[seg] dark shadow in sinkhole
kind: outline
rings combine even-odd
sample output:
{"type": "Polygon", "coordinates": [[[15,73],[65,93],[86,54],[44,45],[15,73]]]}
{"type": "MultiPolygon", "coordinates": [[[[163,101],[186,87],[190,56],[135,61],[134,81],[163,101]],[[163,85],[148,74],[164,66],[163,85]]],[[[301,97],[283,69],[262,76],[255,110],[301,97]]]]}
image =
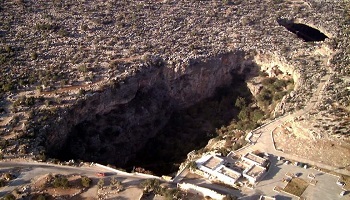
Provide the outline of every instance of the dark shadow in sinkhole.
{"type": "Polygon", "coordinates": [[[316,29],[304,24],[291,22],[292,21],[282,20],[278,20],[279,25],[283,26],[289,31],[295,34],[306,42],[324,41],[327,37],[328,38],[326,35],[317,29],[316,29]]]}
{"type": "MultiPolygon", "coordinates": [[[[186,159],[187,154],[193,150],[198,150],[202,151],[210,139],[217,136],[216,130],[223,126],[228,126],[231,120],[237,117],[239,111],[235,106],[235,102],[238,96],[246,98],[247,103],[251,103],[253,98],[242,75],[234,75],[232,83],[226,86],[218,88],[213,97],[204,100],[186,109],[175,111],[171,116],[168,122],[163,129],[159,131],[156,137],[149,139],[145,146],[123,167],[129,171],[134,167],[140,167],[150,171],[157,175],[171,175],[178,170],[180,163],[186,159]]],[[[252,130],[257,124],[252,124],[252,130]]]]}

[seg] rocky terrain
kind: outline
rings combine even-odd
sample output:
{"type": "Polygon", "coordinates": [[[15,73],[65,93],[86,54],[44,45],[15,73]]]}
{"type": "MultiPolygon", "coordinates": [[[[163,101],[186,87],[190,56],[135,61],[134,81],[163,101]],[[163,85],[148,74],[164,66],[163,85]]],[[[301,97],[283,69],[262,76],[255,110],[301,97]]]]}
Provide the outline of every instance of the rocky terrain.
{"type": "MultiPolygon", "coordinates": [[[[79,137],[87,137],[88,145],[97,148],[101,155],[105,152],[113,152],[118,160],[122,160],[142,147],[147,139],[155,136],[158,130],[164,126],[173,111],[190,106],[212,95],[217,87],[229,84],[232,80],[232,73],[243,75],[249,80],[260,70],[265,71],[271,76],[288,76],[293,78],[295,84],[294,91],[284,97],[273,112],[274,116],[302,108],[315,91],[321,77],[331,73],[331,79],[324,89],[322,101],[308,116],[299,120],[303,129],[311,131],[319,139],[348,141],[350,102],[348,46],[349,42],[349,10],[347,1],[279,0],[267,0],[263,2],[257,0],[243,1],[195,1],[191,0],[177,1],[170,0],[158,1],[59,1],[43,1],[17,0],[0,2],[0,49],[1,77],[0,81],[1,107],[1,150],[4,157],[33,155],[39,159],[44,159],[46,153],[54,157],[68,145],[79,142],[79,137]],[[281,20],[288,23],[302,23],[319,30],[328,37],[324,41],[306,42],[280,24],[281,20]],[[99,147],[105,143],[113,144],[104,149],[99,147]]],[[[108,160],[111,155],[105,154],[102,158],[108,160]]],[[[75,149],[85,154],[86,149],[75,149]]]]}

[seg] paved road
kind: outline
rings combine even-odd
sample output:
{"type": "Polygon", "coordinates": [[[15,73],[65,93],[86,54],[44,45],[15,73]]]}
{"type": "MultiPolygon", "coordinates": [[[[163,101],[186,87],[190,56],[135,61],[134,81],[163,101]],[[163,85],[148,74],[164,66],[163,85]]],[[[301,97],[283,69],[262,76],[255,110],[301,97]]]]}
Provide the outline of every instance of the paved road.
{"type": "Polygon", "coordinates": [[[88,167],[88,166],[77,167],[56,165],[57,164],[40,163],[36,163],[32,161],[28,162],[8,161],[6,162],[0,162],[0,172],[9,169],[20,168],[21,170],[20,175],[10,182],[8,186],[0,188],[0,197],[7,193],[12,191],[19,186],[23,184],[30,183],[31,180],[50,173],[55,174],[62,174],[66,175],[77,174],[87,176],[91,178],[97,178],[96,175],[97,172],[105,172],[106,176],[105,178],[112,177],[110,176],[115,176],[118,180],[122,180],[122,183],[126,186],[135,185],[137,186],[144,180],[149,178],[141,175],[133,174],[128,175],[126,174],[118,174],[111,170],[109,170],[95,166],[88,167]]]}
{"type": "Polygon", "coordinates": [[[275,149],[274,141],[273,140],[272,131],[282,124],[291,120],[295,118],[306,114],[312,110],[320,101],[322,97],[322,94],[326,85],[330,81],[331,74],[328,74],[322,78],[316,90],[313,94],[314,94],[303,109],[295,112],[291,114],[287,114],[269,123],[264,125],[260,128],[253,131],[253,144],[242,149],[238,151],[240,154],[244,154],[253,151],[257,150],[262,151],[278,156],[284,157],[288,159],[310,164],[315,166],[333,171],[342,174],[350,176],[350,172],[346,169],[340,168],[335,167],[321,163],[313,161],[293,155],[282,152],[275,149]]]}

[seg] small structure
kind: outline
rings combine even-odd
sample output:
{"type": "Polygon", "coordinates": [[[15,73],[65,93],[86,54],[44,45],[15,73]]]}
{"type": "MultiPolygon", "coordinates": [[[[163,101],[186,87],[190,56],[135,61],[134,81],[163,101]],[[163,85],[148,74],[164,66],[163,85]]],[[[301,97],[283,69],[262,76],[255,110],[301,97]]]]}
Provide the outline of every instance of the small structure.
{"type": "Polygon", "coordinates": [[[243,177],[247,178],[250,183],[254,183],[259,180],[266,171],[266,168],[258,165],[253,165],[243,171],[243,177]]]}
{"type": "Polygon", "coordinates": [[[252,153],[248,153],[242,157],[242,161],[243,160],[252,165],[257,165],[265,167],[267,162],[267,159],[260,157],[252,153]]]}
{"type": "Polygon", "coordinates": [[[203,171],[207,179],[208,178],[212,175],[213,175],[214,171],[220,166],[224,163],[223,159],[218,157],[214,155],[208,155],[204,156],[196,161],[197,166],[199,170],[203,171]]]}
{"type": "Polygon", "coordinates": [[[217,173],[215,173],[217,178],[218,179],[224,183],[230,185],[231,185],[235,184],[237,180],[241,177],[241,173],[238,172],[233,169],[229,168],[225,166],[220,166],[217,171],[217,173]]]}

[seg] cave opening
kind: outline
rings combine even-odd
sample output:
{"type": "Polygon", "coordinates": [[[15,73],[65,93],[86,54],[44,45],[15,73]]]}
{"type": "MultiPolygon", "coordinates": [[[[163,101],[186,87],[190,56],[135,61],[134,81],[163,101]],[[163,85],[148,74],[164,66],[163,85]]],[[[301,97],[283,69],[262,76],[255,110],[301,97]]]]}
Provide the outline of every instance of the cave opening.
{"type": "MultiPolygon", "coordinates": [[[[236,119],[239,111],[235,104],[237,98],[242,97],[249,103],[253,102],[253,97],[246,83],[246,77],[241,75],[232,74],[232,82],[228,85],[217,88],[212,97],[203,100],[187,108],[180,109],[176,109],[167,96],[160,95],[166,93],[165,88],[161,87],[153,88],[147,91],[139,92],[133,100],[126,105],[120,105],[104,115],[96,115],[92,121],[84,121],[73,127],[65,145],[55,157],[61,160],[67,160],[74,159],[100,163],[105,165],[110,164],[128,171],[132,171],[136,167],[142,168],[148,170],[157,175],[170,175],[178,170],[179,166],[186,158],[189,152],[200,149],[206,146],[209,140],[217,136],[216,130],[223,126],[227,126],[231,121],[236,119]],[[132,133],[134,138],[132,139],[125,138],[126,133],[132,133]],[[155,136],[151,137],[147,136],[151,132],[156,132],[155,136]]],[[[251,124],[253,129],[258,124],[251,124]]]]}
{"type": "Polygon", "coordinates": [[[310,42],[323,41],[328,38],[326,35],[319,30],[304,24],[300,23],[296,23],[284,20],[278,20],[278,23],[282,26],[283,26],[289,31],[295,34],[300,38],[306,42],[310,42]]]}
{"type": "MultiPolygon", "coordinates": [[[[237,120],[240,109],[235,106],[235,102],[237,98],[242,97],[245,99],[247,104],[253,102],[253,97],[245,81],[244,76],[234,75],[233,80],[230,84],[217,88],[215,94],[209,98],[199,102],[188,108],[175,111],[170,117],[167,124],[158,132],[156,136],[148,140],[144,147],[136,153],[134,157],[127,162],[123,167],[129,171],[137,167],[148,170],[157,175],[170,175],[178,170],[181,163],[187,158],[187,154],[193,150],[198,150],[203,151],[209,140],[218,136],[217,130],[224,126],[228,126],[232,120],[237,120]]],[[[258,124],[250,124],[254,128],[258,124]]]]}

